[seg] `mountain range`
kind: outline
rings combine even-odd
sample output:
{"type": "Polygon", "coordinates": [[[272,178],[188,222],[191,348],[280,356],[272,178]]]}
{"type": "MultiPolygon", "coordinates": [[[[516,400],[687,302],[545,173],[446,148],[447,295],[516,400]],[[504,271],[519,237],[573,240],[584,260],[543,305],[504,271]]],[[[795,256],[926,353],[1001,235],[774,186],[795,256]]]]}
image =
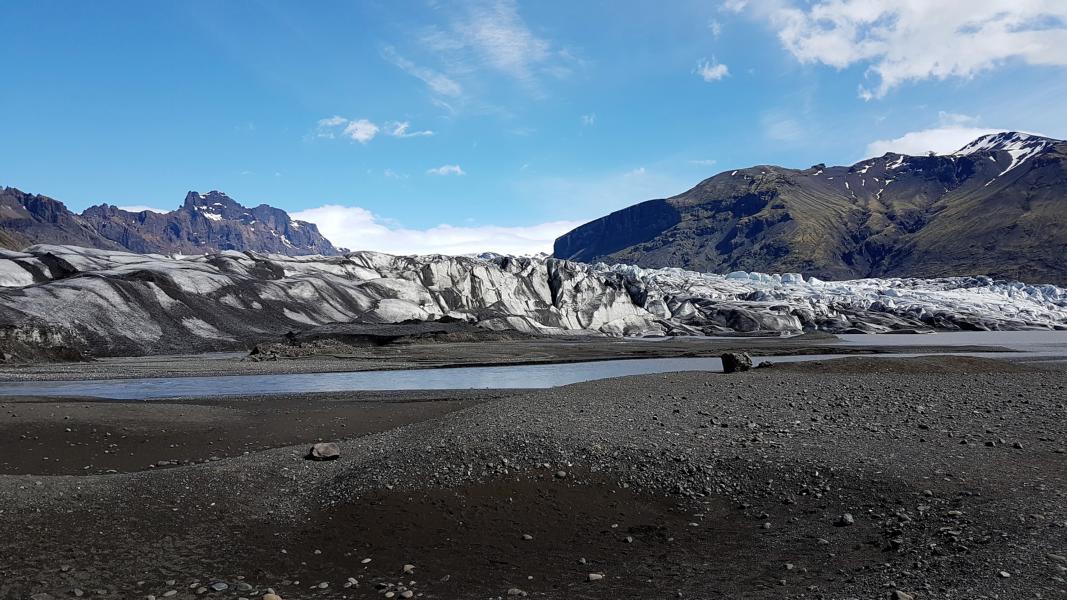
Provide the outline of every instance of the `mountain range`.
{"type": "Polygon", "coordinates": [[[675,267],[707,272],[754,271],[772,273],[798,272],[838,280],[872,277],[930,277],[983,275],[1039,283],[1067,284],[1067,142],[1025,133],[1006,132],[980,137],[953,154],[917,156],[889,153],[848,166],[827,167],[821,164],[801,170],[765,165],[719,173],[675,197],[646,201],[589,222],[559,237],[554,244],[554,257],[577,261],[631,264],[652,268],[675,267]]]}
{"type": "Polygon", "coordinates": [[[78,214],[72,212],[61,202],[45,196],[25,193],[15,188],[0,188],[0,246],[17,251],[35,244],[65,244],[108,250],[125,250],[141,253],[173,254],[201,254],[228,250],[249,251],[297,256],[315,254],[336,255],[342,252],[320,234],[315,224],[291,219],[285,211],[264,204],[248,209],[218,190],[202,194],[190,191],[179,209],[164,213],[149,211],[132,212],[107,204],[93,206],[78,214]]]}
{"type": "MultiPolygon", "coordinates": [[[[980,137],[953,154],[916,156],[890,153],[846,166],[817,165],[801,170],[765,165],[719,173],[678,196],[639,203],[580,226],[555,240],[553,257],[588,263],[630,264],[650,268],[677,267],[700,272],[802,273],[828,280],[886,277],[988,276],[1037,283],[1067,284],[1067,151],[1067,142],[1026,133],[1006,132],[980,137]]],[[[168,213],[132,212],[103,203],[76,215],[55,199],[0,187],[0,246],[17,251],[39,243],[161,254],[202,254],[230,250],[289,255],[336,255],[346,252],[322,236],[314,224],[291,219],[285,211],[264,204],[248,209],[221,192],[189,192],[182,206],[168,213]]]]}

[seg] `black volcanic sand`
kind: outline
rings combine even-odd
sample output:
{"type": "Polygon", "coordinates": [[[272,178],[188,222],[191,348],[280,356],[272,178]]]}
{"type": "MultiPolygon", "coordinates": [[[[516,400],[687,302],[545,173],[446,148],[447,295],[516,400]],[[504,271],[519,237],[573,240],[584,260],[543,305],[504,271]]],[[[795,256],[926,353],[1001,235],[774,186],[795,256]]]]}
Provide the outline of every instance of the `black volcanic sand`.
{"type": "Polygon", "coordinates": [[[440,416],[502,395],[490,390],[457,391],[356,392],[248,397],[225,397],[216,399],[137,402],[102,401],[95,399],[67,400],[0,397],[0,474],[83,475],[173,467],[225,458],[276,447],[376,433],[440,416]]]}
{"type": "MultiPolygon", "coordinates": [[[[464,392],[442,397],[438,414],[384,397],[347,402],[339,395],[280,398],[227,417],[226,435],[261,432],[256,445],[208,463],[108,475],[58,476],[0,475],[0,598],[71,597],[76,589],[93,598],[202,597],[196,590],[221,581],[228,589],[202,594],[212,598],[258,598],[271,587],[284,598],[404,598],[496,598],[521,592],[540,598],[885,598],[898,589],[919,598],[1063,598],[1067,592],[1067,369],[970,358],[940,357],[915,359],[844,359],[726,375],[710,373],[659,374],[583,383],[555,389],[470,397],[467,408],[456,406],[464,392]],[[361,409],[372,410],[389,401],[413,408],[397,425],[344,431],[328,417],[340,410],[351,428],[361,409]],[[340,460],[326,462],[304,460],[308,445],[322,430],[342,438],[340,460]],[[276,424],[287,409],[296,434],[276,424]]],[[[217,403],[173,401],[165,409],[192,449],[219,439],[220,431],[199,434],[197,422],[179,423],[178,412],[214,421],[217,403]]],[[[79,402],[88,421],[149,420],[144,411],[160,405],[79,402]]],[[[62,427],[68,402],[8,402],[4,410],[49,407],[35,418],[62,427]]],[[[3,451],[37,453],[14,444],[3,451]]]]}
{"type": "Polygon", "coordinates": [[[557,363],[638,358],[717,357],[724,352],[743,351],[758,356],[828,354],[854,355],[900,353],[936,353],[1009,352],[1007,348],[992,346],[868,346],[840,343],[837,337],[822,331],[793,337],[709,338],[680,338],[657,340],[593,337],[544,337],[515,340],[497,340],[474,343],[400,343],[376,347],[350,348],[343,354],[320,354],[263,361],[252,360],[243,352],[110,358],[74,363],[47,363],[0,365],[0,381],[117,379],[128,378],[336,372],[475,366],[557,363]]]}

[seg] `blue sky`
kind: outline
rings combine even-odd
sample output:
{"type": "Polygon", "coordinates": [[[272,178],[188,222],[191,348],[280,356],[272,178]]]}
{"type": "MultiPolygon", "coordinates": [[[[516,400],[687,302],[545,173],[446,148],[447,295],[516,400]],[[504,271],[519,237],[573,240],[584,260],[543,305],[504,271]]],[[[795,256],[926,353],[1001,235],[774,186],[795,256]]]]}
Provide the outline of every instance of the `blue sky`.
{"type": "Polygon", "coordinates": [[[1067,138],[1067,2],[1052,0],[946,0],[934,3],[902,3],[885,0],[752,0],[647,2],[381,1],[109,1],[13,0],[0,4],[6,39],[0,54],[5,90],[0,96],[0,184],[55,197],[77,211],[96,203],[171,209],[180,203],[186,191],[220,189],[244,204],[270,203],[314,222],[339,245],[399,252],[548,251],[552,238],[572,226],[640,200],[677,194],[716,172],[760,163],[803,168],[815,163],[845,164],[890,150],[948,152],[987,130],[1014,129],[1067,138]]]}

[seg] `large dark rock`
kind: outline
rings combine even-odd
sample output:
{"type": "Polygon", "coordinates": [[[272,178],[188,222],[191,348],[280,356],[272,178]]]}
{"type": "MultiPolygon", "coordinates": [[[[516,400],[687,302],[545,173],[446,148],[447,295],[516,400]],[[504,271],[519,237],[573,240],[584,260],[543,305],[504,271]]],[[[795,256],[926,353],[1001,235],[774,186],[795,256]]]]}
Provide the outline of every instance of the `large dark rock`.
{"type": "Polygon", "coordinates": [[[645,267],[677,267],[706,272],[756,271],[770,273],[799,272],[829,280],[887,276],[922,277],[986,275],[1035,283],[1067,284],[1067,211],[1067,142],[1023,134],[1006,133],[981,137],[954,155],[908,156],[891,153],[849,166],[826,167],[820,164],[804,170],[762,166],[719,173],[679,196],[637,204],[581,226],[555,240],[554,257],[582,261],[633,264],[645,267]]]}
{"type": "Polygon", "coordinates": [[[283,254],[292,256],[313,254],[336,255],[342,252],[321,235],[314,224],[292,220],[285,211],[266,205],[246,208],[221,192],[213,191],[205,195],[189,191],[181,208],[164,214],[147,211],[134,213],[106,204],[90,207],[79,215],[69,211],[63,203],[44,196],[27,194],[14,188],[2,188],[0,192],[0,246],[18,250],[34,244],[74,245],[93,248],[167,254],[173,253],[198,254],[228,250],[283,254]]]}
{"type": "Polygon", "coordinates": [[[725,353],[721,355],[721,360],[723,367],[723,372],[727,374],[738,372],[748,371],[752,368],[753,364],[750,354],[734,352],[732,353],[725,353]]]}

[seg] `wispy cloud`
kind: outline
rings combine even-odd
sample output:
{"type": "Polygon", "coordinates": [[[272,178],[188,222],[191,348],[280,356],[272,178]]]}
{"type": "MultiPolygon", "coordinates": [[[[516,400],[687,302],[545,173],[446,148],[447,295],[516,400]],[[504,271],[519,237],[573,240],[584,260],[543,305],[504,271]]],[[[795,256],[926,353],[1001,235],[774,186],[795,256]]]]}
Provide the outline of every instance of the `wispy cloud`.
{"type": "Polygon", "coordinates": [[[716,164],[718,160],[712,159],[693,159],[688,161],[690,164],[702,166],[712,166],[716,164]]]}
{"type": "Polygon", "coordinates": [[[404,138],[428,136],[434,135],[433,131],[429,130],[413,131],[409,130],[411,124],[407,121],[401,122],[394,122],[385,123],[387,135],[404,138]]]}
{"type": "Polygon", "coordinates": [[[736,11],[747,11],[776,30],[783,47],[802,63],[819,63],[839,69],[855,65],[868,65],[867,76],[876,79],[875,86],[859,85],[859,96],[867,100],[883,97],[891,90],[907,82],[930,79],[969,78],[1013,60],[1032,65],[1067,67],[1067,2],[1028,0],[1006,2],[1002,0],[941,0],[937,2],[902,2],[887,0],[820,0],[812,2],[792,0],[730,0],[727,7],[736,11]]]}
{"type": "Polygon", "coordinates": [[[584,64],[570,49],[561,47],[533,31],[523,18],[516,0],[468,0],[460,3],[431,3],[441,22],[410,35],[415,43],[404,47],[405,57],[393,46],[386,46],[382,51],[383,58],[425,83],[431,95],[430,101],[451,114],[462,111],[509,112],[484,96],[497,86],[486,81],[488,77],[501,76],[520,84],[529,95],[544,96],[542,80],[568,77],[574,67],[584,64]]]}
{"type": "Polygon", "coordinates": [[[434,135],[432,130],[411,131],[409,122],[389,121],[382,127],[367,119],[360,119],[352,120],[338,115],[318,120],[315,132],[316,137],[331,139],[340,136],[346,137],[364,144],[368,143],[380,133],[393,137],[405,138],[429,136],[434,135]]]}
{"type": "Polygon", "coordinates": [[[597,117],[596,113],[591,113],[589,114],[581,115],[581,124],[586,127],[592,126],[596,124],[597,117]]]}
{"type": "Polygon", "coordinates": [[[372,250],[396,254],[466,254],[488,252],[519,255],[551,252],[553,240],[582,223],[574,221],[555,221],[526,226],[473,225],[459,226],[444,224],[424,229],[404,228],[361,207],[332,204],[293,213],[293,218],[316,224],[322,234],[336,244],[355,250],[372,250]]]}
{"type": "Polygon", "coordinates": [[[425,172],[430,175],[446,176],[453,175],[459,176],[466,175],[466,172],[458,165],[445,165],[438,167],[429,169],[425,172]]]}
{"type": "Polygon", "coordinates": [[[382,49],[382,57],[409,74],[423,81],[433,94],[453,98],[457,98],[463,95],[463,87],[457,82],[445,75],[431,68],[420,66],[408,59],[398,54],[393,47],[389,46],[382,49]]]}
{"type": "Polygon", "coordinates": [[[721,80],[729,75],[729,70],[727,65],[719,63],[713,57],[710,61],[706,59],[699,61],[694,72],[706,82],[713,82],[721,80]]]}
{"type": "Polygon", "coordinates": [[[795,142],[804,139],[807,135],[806,129],[797,118],[788,113],[777,111],[772,111],[764,114],[761,118],[761,124],[765,137],[775,141],[788,142],[795,142]]]}
{"type": "Polygon", "coordinates": [[[464,10],[452,17],[447,29],[433,28],[423,38],[423,42],[432,50],[445,54],[449,60],[491,69],[528,84],[534,84],[539,73],[552,62],[560,58],[560,53],[554,50],[551,43],[533,33],[519,14],[518,5],[514,0],[482,0],[468,3],[464,10]]]}

